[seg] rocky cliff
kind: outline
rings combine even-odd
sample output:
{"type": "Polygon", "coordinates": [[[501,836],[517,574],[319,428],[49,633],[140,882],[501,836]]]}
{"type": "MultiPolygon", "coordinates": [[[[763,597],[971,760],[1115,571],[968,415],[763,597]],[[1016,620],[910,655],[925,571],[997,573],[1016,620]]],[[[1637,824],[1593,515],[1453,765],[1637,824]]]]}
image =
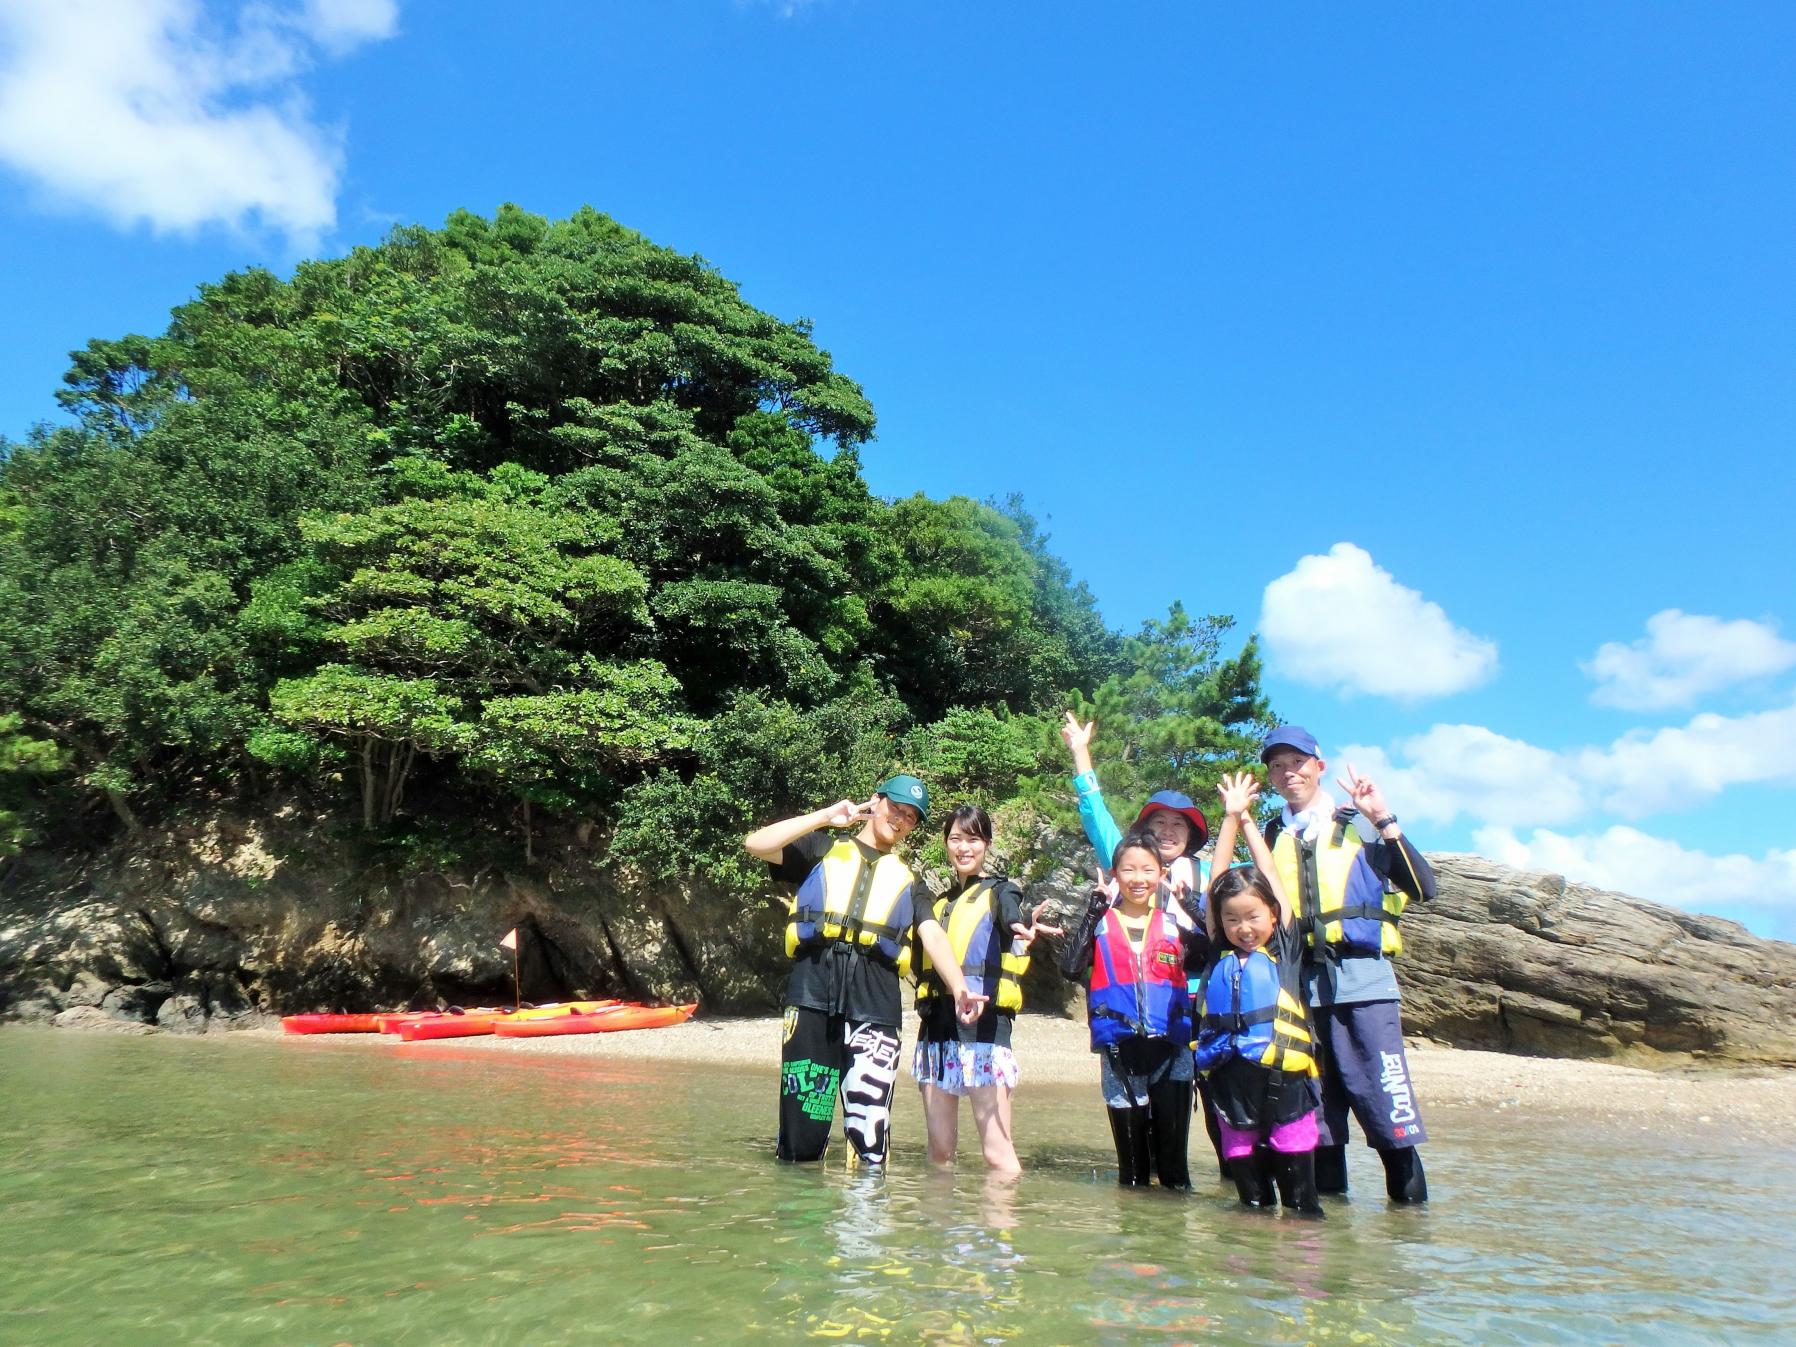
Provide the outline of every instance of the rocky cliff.
{"type": "MultiPolygon", "coordinates": [[[[255,824],[211,818],[78,863],[37,853],[16,859],[0,881],[0,1018],[210,1032],[265,1023],[273,1013],[510,1000],[512,967],[496,939],[513,926],[524,932],[520,971],[526,1000],[597,994],[699,1000],[716,1014],[772,1010],[781,987],[780,916],[773,904],[744,906],[702,888],[647,887],[600,870],[578,846],[524,875],[395,869],[280,816],[255,824]]],[[[1455,1045],[1555,1056],[1624,1057],[1640,1062],[1796,1065],[1796,945],[1755,938],[1738,925],[1495,865],[1474,856],[1439,855],[1440,898],[1404,919],[1408,950],[1399,965],[1410,1031],[1455,1045]]],[[[1027,868],[1045,877],[1031,891],[1072,904],[1084,888],[1070,840],[1042,837],[1027,868]]],[[[1076,1000],[1043,957],[1026,982],[1032,1007],[1060,1010],[1076,1000]]]]}
{"type": "Polygon", "coordinates": [[[1450,1044],[1553,1056],[1693,1059],[1786,1066],[1796,1064],[1796,945],[1755,937],[1738,924],[1572,883],[1555,874],[1517,872],[1474,855],[1431,855],[1439,879],[1440,897],[1405,918],[1406,953],[1399,964],[1408,1029],[1450,1044]]]}

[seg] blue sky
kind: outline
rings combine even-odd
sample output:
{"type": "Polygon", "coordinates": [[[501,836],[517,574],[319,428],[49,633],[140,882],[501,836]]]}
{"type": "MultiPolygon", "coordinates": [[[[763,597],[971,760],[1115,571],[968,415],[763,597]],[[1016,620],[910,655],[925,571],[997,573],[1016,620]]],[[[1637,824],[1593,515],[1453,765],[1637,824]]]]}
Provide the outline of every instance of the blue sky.
{"type": "Polygon", "coordinates": [[[1177,598],[1263,633],[1275,707],[1314,730],[1331,756],[1377,772],[1411,832],[1429,849],[1473,849],[1796,936],[1796,529],[1796,248],[1796,9],[1787,5],[1321,6],[690,0],[497,6],[452,0],[280,0],[240,7],[181,0],[0,0],[0,434],[48,417],[67,352],[94,336],[156,330],[202,279],[376,240],[388,226],[511,201],[555,217],[588,202],[667,245],[706,256],[768,311],[806,318],[881,415],[866,474],[880,494],[1023,494],[1113,623],[1131,627],[1177,598]]]}

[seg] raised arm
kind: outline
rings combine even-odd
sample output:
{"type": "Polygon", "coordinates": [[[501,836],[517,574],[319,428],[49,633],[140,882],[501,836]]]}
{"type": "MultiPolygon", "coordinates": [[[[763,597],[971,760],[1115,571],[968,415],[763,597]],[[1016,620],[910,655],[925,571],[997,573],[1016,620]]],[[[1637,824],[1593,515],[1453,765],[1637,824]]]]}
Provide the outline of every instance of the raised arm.
{"type": "Polygon", "coordinates": [[[1292,907],[1280,880],[1272,854],[1253,816],[1253,809],[1259,795],[1259,784],[1250,772],[1223,775],[1218,787],[1223,803],[1224,816],[1219,825],[1218,858],[1224,855],[1222,839],[1226,839],[1229,847],[1228,857],[1232,860],[1233,843],[1237,832],[1244,836],[1254,866],[1266,880],[1279,907],[1281,924],[1292,920],[1292,907]]]}
{"type": "Polygon", "coordinates": [[[1082,826],[1097,855],[1097,865],[1100,875],[1107,876],[1110,861],[1123,835],[1109,810],[1093,768],[1089,748],[1095,729],[1095,720],[1083,724],[1069,711],[1061,728],[1061,734],[1069,749],[1075,770],[1074,783],[1082,826]]]}
{"type": "Polygon", "coordinates": [[[779,862],[786,847],[800,838],[823,827],[846,828],[865,821],[871,812],[872,800],[860,804],[850,800],[843,800],[805,814],[777,821],[758,829],[745,837],[743,845],[748,852],[763,861],[771,864],[779,862]]]}

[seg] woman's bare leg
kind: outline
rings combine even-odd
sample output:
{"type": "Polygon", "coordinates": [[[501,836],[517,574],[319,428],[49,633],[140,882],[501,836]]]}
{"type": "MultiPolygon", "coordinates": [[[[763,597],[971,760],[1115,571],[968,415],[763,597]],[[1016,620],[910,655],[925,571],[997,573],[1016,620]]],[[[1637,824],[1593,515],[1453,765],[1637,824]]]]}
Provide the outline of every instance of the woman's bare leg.
{"type": "Polygon", "coordinates": [[[1020,1166],[1013,1145],[1011,1113],[1011,1090],[1007,1085],[973,1087],[968,1094],[986,1165],[995,1174],[1019,1174],[1020,1166]]]}
{"type": "Polygon", "coordinates": [[[959,1097],[932,1084],[920,1083],[924,1107],[930,1161],[940,1164],[951,1164],[955,1158],[958,1140],[958,1113],[959,1097]]]}

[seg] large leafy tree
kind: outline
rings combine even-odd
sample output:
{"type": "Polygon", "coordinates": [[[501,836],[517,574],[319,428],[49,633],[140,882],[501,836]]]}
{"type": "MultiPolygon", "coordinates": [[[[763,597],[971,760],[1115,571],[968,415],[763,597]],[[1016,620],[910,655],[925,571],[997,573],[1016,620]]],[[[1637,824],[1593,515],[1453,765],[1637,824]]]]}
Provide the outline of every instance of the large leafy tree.
{"type": "Polygon", "coordinates": [[[895,765],[920,765],[949,789],[995,803],[1054,776],[1053,714],[1079,688],[1119,727],[1116,788],[1193,780],[1238,757],[1240,726],[1261,714],[1255,657],[1218,658],[1223,620],[1173,620],[1123,644],[1017,502],[873,498],[859,470],[873,409],[800,321],[766,315],[705,260],[668,251],[591,209],[552,222],[507,205],[490,218],[457,211],[440,230],[408,227],[342,258],[302,263],[288,279],[254,268],[201,287],[161,334],[94,341],[75,355],[59,397],[72,422],[0,448],[0,745],[8,836],[29,828],[16,786],[52,780],[125,823],[200,793],[302,788],[378,830],[421,801],[465,820],[520,817],[528,856],[534,808],[602,825],[620,865],[746,884],[736,842],[745,822],[866,786],[895,765]]]}

